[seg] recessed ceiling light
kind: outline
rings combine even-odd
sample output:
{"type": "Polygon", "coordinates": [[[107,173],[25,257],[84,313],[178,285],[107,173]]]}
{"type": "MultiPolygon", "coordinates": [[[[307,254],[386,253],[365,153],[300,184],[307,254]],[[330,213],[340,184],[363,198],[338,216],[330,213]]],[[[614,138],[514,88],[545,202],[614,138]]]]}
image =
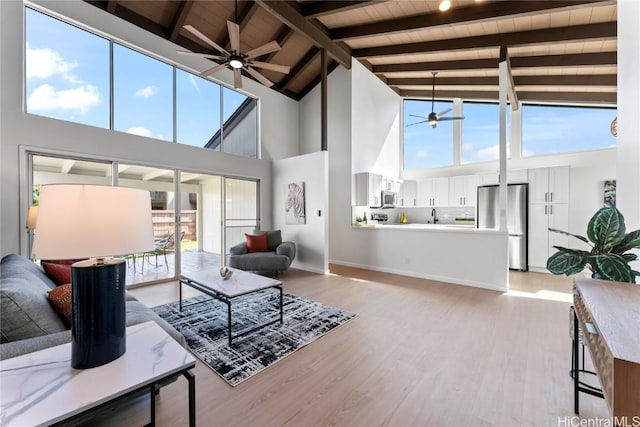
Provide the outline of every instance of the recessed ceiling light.
{"type": "Polygon", "coordinates": [[[439,5],[439,10],[443,12],[448,10],[451,6],[451,1],[449,0],[442,0],[439,5]]]}

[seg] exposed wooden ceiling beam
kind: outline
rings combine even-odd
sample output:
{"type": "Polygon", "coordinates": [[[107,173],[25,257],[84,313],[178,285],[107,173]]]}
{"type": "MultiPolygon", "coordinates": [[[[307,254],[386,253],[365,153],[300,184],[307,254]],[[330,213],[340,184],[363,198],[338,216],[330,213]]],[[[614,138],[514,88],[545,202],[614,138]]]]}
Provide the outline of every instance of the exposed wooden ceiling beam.
{"type": "Polygon", "coordinates": [[[180,3],[171,25],[169,29],[169,35],[168,39],[174,43],[177,39],[178,35],[187,18],[194,3],[194,0],[185,0],[180,3]]]}
{"type": "MultiPolygon", "coordinates": [[[[527,102],[546,102],[569,103],[596,103],[611,104],[615,105],[617,101],[617,92],[547,92],[543,91],[537,92],[525,91],[518,91],[520,101],[527,102]]],[[[459,91],[449,90],[449,91],[436,91],[436,100],[441,99],[445,99],[460,98],[470,100],[481,100],[498,101],[498,91],[459,91]]],[[[418,98],[431,99],[432,95],[431,90],[400,90],[400,96],[408,98],[418,98]]]]}
{"type": "Polygon", "coordinates": [[[375,0],[355,1],[341,0],[337,1],[331,0],[325,1],[317,1],[305,2],[300,4],[301,14],[308,19],[316,18],[334,13],[343,12],[371,5],[385,0],[375,0]]]}
{"type": "Polygon", "coordinates": [[[454,50],[507,46],[513,46],[556,42],[561,41],[565,42],[579,40],[590,40],[597,39],[604,40],[617,38],[617,27],[616,22],[606,22],[602,23],[581,25],[545,29],[467,37],[444,40],[436,40],[423,42],[375,47],[355,49],[351,52],[355,58],[401,55],[454,50]]]}
{"type": "MultiPolygon", "coordinates": [[[[282,25],[281,29],[275,37],[274,39],[282,48],[284,45],[294,33],[288,26],[282,25]]],[[[273,51],[260,59],[265,62],[269,62],[279,51],[273,51]]]]}
{"type": "MultiPolygon", "coordinates": [[[[250,19],[254,15],[257,10],[258,6],[253,2],[247,2],[243,8],[238,15],[238,23],[241,32],[244,27],[245,28],[250,19]]],[[[229,38],[228,31],[226,34],[223,40],[219,45],[223,47],[228,50],[230,49],[229,38]]],[[[231,20],[234,21],[233,17],[231,20]]]]}
{"type": "Polygon", "coordinates": [[[290,71],[290,73],[286,76],[279,82],[275,86],[275,90],[281,91],[287,87],[297,76],[300,72],[304,70],[319,53],[320,49],[314,46],[309,49],[302,59],[299,60],[296,64],[290,71]]]}
{"type": "MultiPolygon", "coordinates": [[[[300,92],[296,98],[298,101],[303,98],[321,82],[321,76],[319,76],[314,79],[304,88],[300,92]]],[[[338,63],[330,59],[328,67],[328,74],[330,74],[334,69],[338,67],[338,63]]]]}
{"type": "Polygon", "coordinates": [[[117,0],[110,0],[108,1],[107,2],[106,11],[113,14],[115,13],[117,6],[117,0]]]}
{"type": "MultiPolygon", "coordinates": [[[[561,55],[510,57],[512,68],[518,68],[541,67],[565,67],[587,66],[591,67],[600,66],[609,66],[617,64],[617,52],[604,52],[602,53],[586,53],[561,55]]],[[[460,60],[389,64],[381,65],[373,65],[372,72],[377,74],[384,73],[411,72],[422,72],[446,70],[467,70],[474,69],[478,70],[489,69],[497,69],[498,63],[498,59],[489,59],[460,60]]]]}
{"type": "Polygon", "coordinates": [[[351,69],[351,49],[344,44],[340,44],[336,43],[329,38],[326,29],[322,28],[314,23],[307,20],[300,12],[298,3],[290,0],[286,1],[266,0],[256,0],[254,1],[282,22],[293,29],[306,37],[318,47],[326,49],[328,54],[346,68],[351,69]]]}
{"type": "MultiPolygon", "coordinates": [[[[515,86],[617,86],[617,74],[605,74],[597,75],[555,75],[533,76],[513,76],[515,86]]],[[[436,86],[498,86],[499,81],[497,76],[484,77],[438,77],[436,80],[436,86]]],[[[417,85],[431,86],[432,82],[432,78],[423,77],[425,78],[387,78],[387,84],[394,87],[403,86],[419,86],[417,85]]]]}
{"type": "Polygon", "coordinates": [[[519,106],[518,96],[516,91],[516,87],[514,82],[507,46],[501,46],[500,51],[500,59],[499,70],[501,65],[502,64],[506,64],[506,73],[499,71],[499,79],[504,77],[507,81],[507,89],[508,99],[510,103],[511,109],[514,111],[518,110],[519,106]]]}
{"type": "Polygon", "coordinates": [[[469,7],[450,9],[447,13],[437,12],[363,24],[333,29],[330,32],[331,39],[335,41],[341,41],[358,38],[385,34],[407,32],[423,29],[462,23],[467,24],[508,17],[516,17],[532,15],[560,10],[567,10],[582,7],[586,4],[613,4],[616,0],[584,0],[580,1],[570,0],[527,1],[511,0],[493,2],[479,3],[469,7]]]}

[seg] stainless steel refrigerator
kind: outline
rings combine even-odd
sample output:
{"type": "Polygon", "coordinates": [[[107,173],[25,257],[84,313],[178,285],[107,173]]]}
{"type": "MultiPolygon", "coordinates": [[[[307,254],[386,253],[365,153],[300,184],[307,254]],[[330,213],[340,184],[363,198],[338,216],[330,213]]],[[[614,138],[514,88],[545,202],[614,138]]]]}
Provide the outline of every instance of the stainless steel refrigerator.
{"type": "MultiPolygon", "coordinates": [[[[509,269],[528,271],[527,239],[528,217],[527,213],[528,201],[528,184],[507,184],[507,228],[509,235],[509,269]]],[[[476,220],[477,228],[498,229],[500,219],[499,196],[499,185],[478,187],[477,208],[477,215],[476,220]]]]}

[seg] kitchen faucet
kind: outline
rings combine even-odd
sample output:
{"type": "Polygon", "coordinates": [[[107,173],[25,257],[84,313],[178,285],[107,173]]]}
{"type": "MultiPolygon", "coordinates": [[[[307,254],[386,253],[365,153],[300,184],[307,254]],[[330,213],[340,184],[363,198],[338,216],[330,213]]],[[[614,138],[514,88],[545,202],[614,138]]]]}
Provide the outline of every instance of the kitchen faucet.
{"type": "Polygon", "coordinates": [[[433,208],[431,212],[431,215],[433,219],[433,223],[436,224],[438,222],[437,215],[435,208],[433,208]]]}

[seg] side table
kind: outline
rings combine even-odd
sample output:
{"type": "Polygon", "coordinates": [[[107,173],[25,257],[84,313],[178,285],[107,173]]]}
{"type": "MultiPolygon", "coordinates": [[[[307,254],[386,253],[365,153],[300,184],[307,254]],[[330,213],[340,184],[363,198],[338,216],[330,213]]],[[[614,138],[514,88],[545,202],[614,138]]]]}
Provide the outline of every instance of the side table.
{"type": "Polygon", "coordinates": [[[95,368],[80,370],[70,368],[71,348],[70,343],[0,361],[0,426],[21,425],[39,426],[50,425],[83,417],[88,413],[145,391],[150,392],[150,424],[155,426],[155,390],[158,383],[182,375],[189,382],[189,426],[195,426],[195,377],[191,371],[195,366],[195,358],[153,321],[127,327],[127,350],[125,354],[112,362],[95,368]]]}

